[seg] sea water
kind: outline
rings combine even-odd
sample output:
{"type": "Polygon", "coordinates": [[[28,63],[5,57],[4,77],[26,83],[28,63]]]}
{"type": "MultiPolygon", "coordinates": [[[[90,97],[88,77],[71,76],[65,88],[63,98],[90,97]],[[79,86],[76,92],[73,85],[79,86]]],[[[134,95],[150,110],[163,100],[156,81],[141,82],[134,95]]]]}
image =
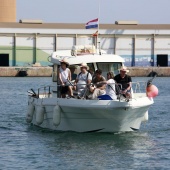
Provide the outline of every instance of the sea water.
{"type": "MultiPolygon", "coordinates": [[[[46,130],[27,124],[25,120],[25,116],[27,109],[27,92],[30,88],[37,89],[45,85],[50,85],[51,81],[51,78],[34,78],[23,77],[19,78],[0,78],[0,169],[5,170],[32,170],[36,169],[47,170],[75,170],[77,169],[95,170],[131,169],[150,169],[170,169],[170,78],[158,77],[153,80],[153,83],[159,88],[159,95],[155,99],[155,103],[149,108],[149,121],[141,125],[141,130],[134,132],[117,134],[109,133],[86,133],[64,132],[57,132],[46,130]]],[[[133,78],[134,81],[145,81],[150,79],[146,77],[142,78],[133,78]]]]}

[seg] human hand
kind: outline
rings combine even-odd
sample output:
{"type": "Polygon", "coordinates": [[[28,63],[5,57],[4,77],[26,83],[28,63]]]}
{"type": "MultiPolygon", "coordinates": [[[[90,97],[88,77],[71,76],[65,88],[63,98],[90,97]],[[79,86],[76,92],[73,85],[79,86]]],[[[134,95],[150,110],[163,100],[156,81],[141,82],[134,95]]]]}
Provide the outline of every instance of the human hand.
{"type": "Polygon", "coordinates": [[[121,92],[122,94],[126,94],[127,92],[126,88],[125,90],[122,90],[121,92]]]}

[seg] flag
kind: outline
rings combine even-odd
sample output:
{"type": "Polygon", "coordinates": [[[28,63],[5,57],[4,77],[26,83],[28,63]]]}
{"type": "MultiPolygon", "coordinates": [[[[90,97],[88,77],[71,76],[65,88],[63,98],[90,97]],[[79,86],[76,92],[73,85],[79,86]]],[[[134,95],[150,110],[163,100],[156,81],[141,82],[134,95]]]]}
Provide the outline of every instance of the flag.
{"type": "Polygon", "coordinates": [[[86,26],[85,24],[86,29],[95,28],[99,27],[98,26],[98,18],[93,20],[92,20],[86,23],[86,26]]]}
{"type": "Polygon", "coordinates": [[[96,31],[96,32],[91,35],[93,36],[98,36],[98,31],[96,31]]]}

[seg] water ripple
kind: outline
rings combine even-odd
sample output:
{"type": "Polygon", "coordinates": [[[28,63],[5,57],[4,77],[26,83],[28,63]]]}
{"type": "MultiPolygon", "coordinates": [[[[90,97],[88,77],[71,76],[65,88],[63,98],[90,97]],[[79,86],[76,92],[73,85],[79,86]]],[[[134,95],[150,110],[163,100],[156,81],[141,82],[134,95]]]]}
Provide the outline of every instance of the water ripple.
{"type": "MultiPolygon", "coordinates": [[[[154,83],[159,89],[159,96],[155,100],[154,104],[149,111],[149,120],[146,124],[142,124],[140,131],[131,133],[122,133],[118,134],[106,133],[85,133],[65,132],[53,131],[28,125],[25,121],[25,115],[27,107],[27,95],[26,91],[31,88],[36,89],[44,84],[49,85],[52,78],[0,78],[1,95],[0,100],[1,105],[0,116],[0,161],[1,169],[6,169],[11,170],[15,169],[20,170],[26,169],[30,170],[34,169],[49,170],[58,169],[62,170],[69,169],[93,169],[91,170],[116,169],[120,170],[123,169],[169,169],[170,163],[170,131],[169,124],[170,116],[169,112],[170,108],[169,104],[170,100],[169,89],[170,79],[161,77],[154,79],[154,83]]],[[[132,78],[135,80],[146,80],[149,78],[132,78]]]]}

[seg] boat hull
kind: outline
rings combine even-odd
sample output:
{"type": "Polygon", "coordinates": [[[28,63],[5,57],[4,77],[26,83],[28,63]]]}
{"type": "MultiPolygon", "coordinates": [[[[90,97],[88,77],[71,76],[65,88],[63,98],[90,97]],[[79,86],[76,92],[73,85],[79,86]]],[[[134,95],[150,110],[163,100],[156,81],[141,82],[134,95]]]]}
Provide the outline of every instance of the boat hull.
{"type": "Polygon", "coordinates": [[[29,103],[34,104],[35,108],[33,115],[32,123],[43,128],[51,129],[52,130],[66,131],[87,132],[124,132],[137,130],[139,129],[144,116],[147,112],[149,108],[153,103],[152,98],[144,97],[137,100],[133,99],[129,102],[122,101],[94,100],[88,100],[66,99],[52,98],[38,99],[34,100],[31,96],[29,99],[29,103]],[[43,121],[40,125],[39,121],[38,124],[36,120],[37,111],[40,107],[44,108],[43,121]],[[56,126],[54,119],[55,111],[58,115],[59,121],[57,120],[58,124],[56,126]],[[57,113],[55,109],[57,106],[57,113]]]}

